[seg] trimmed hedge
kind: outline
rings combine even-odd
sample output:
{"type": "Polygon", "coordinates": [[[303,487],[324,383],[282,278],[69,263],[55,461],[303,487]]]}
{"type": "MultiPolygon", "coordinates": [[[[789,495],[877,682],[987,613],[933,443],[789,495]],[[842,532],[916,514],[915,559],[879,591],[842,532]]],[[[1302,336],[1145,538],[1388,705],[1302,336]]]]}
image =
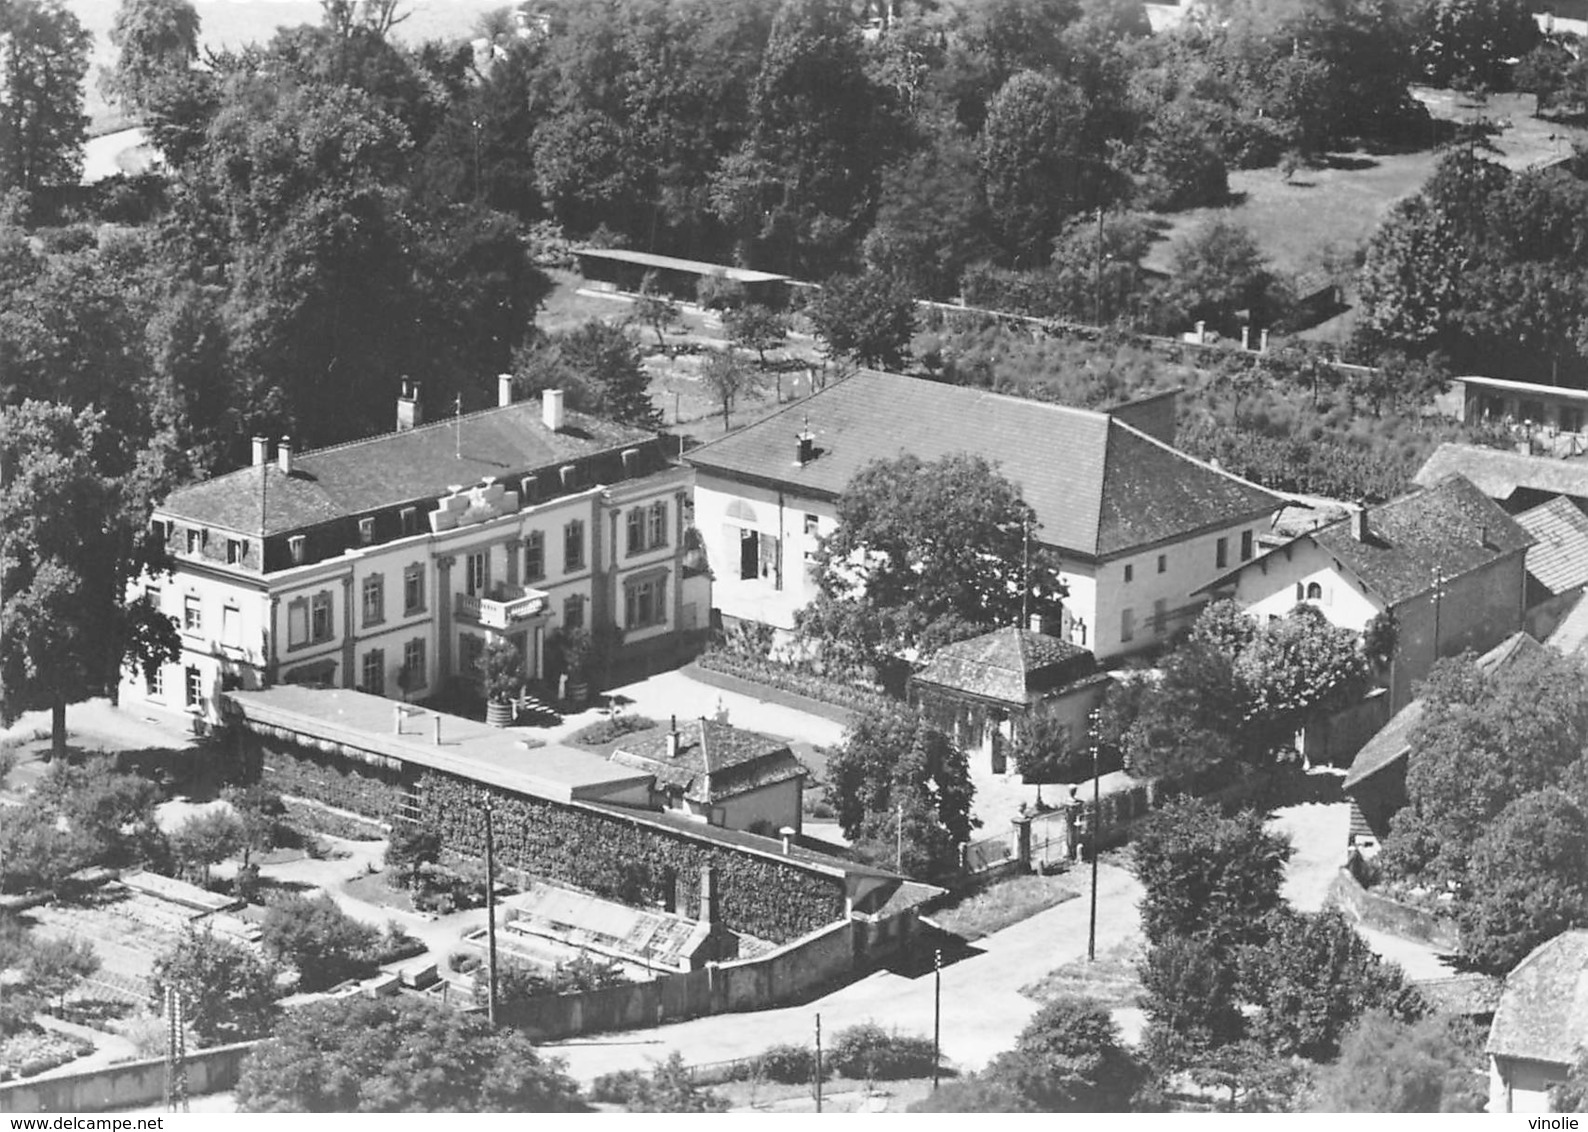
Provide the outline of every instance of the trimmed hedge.
{"type": "Polygon", "coordinates": [[[897,709],[900,702],[872,690],[854,686],[826,676],[787,667],[768,660],[752,659],[723,649],[712,649],[697,657],[695,663],[699,668],[722,673],[864,714],[897,709]]]}
{"type": "Polygon", "coordinates": [[[279,793],[296,795],[389,823],[396,817],[405,794],[399,771],[379,767],[332,754],[316,752],[311,756],[301,753],[289,742],[246,734],[244,740],[249,749],[249,761],[258,767],[260,780],[279,793]]]}
{"type": "Polygon", "coordinates": [[[444,845],[453,852],[484,856],[484,799],[493,800],[497,865],[588,890],[601,896],[633,904],[664,898],[676,888],[683,916],[698,917],[700,871],[708,865],[717,871],[720,919],[728,928],[777,943],[788,942],[844,917],[846,888],[841,878],[824,876],[794,865],[706,844],[625,818],[503,791],[439,771],[425,770],[420,783],[421,820],[441,833],[444,845]]]}

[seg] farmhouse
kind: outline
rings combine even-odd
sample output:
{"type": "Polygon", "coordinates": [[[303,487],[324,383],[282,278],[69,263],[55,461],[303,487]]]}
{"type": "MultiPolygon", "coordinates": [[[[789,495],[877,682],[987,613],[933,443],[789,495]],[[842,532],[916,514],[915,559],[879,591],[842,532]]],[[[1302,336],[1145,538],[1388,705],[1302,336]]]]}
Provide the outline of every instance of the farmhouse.
{"type": "Polygon", "coordinates": [[[434,694],[450,679],[474,680],[477,660],[490,640],[505,639],[517,647],[530,680],[551,684],[562,672],[549,642],[556,631],[621,630],[618,664],[644,665],[672,659],[704,620],[710,583],[685,568],[685,536],[690,526],[692,470],[670,462],[654,434],[565,411],[562,391],[547,391],[540,404],[513,403],[511,378],[501,377],[498,407],[426,425],[418,385],[405,381],[397,406],[397,432],[301,454],[283,437],[273,461],[266,438],[255,438],[253,465],[176,491],[154,509],[153,521],[175,563],[171,574],[145,576],[132,587],[178,623],[183,655],[148,679],[129,673],[120,692],[126,701],[165,706],[215,720],[222,689],[267,687],[282,682],[357,689],[390,697],[434,694]]]}
{"type": "Polygon", "coordinates": [[[1424,489],[1374,507],[1359,508],[1348,517],[1300,535],[1215,579],[1205,589],[1215,597],[1233,599],[1250,615],[1263,621],[1282,617],[1301,604],[1313,605],[1332,623],[1361,633],[1386,614],[1394,629],[1387,681],[1391,714],[1406,705],[1436,659],[1469,649],[1487,650],[1522,628],[1526,593],[1524,555],[1534,540],[1520,525],[1462,475],[1451,475],[1424,489]]]}
{"type": "Polygon", "coordinates": [[[1490,1066],[1489,1113],[1550,1112],[1550,1088],[1564,1081],[1569,1070],[1588,1049],[1588,929],[1569,930],[1537,947],[1507,975],[1486,1045],[1490,1066]]]}
{"type": "Polygon", "coordinates": [[[1059,635],[1105,659],[1150,649],[1193,620],[1202,603],[1191,594],[1221,571],[1252,558],[1280,498],[1173,449],[1174,396],[1161,395],[1101,413],[868,370],[687,454],[696,471],[697,522],[714,575],[714,618],[760,622],[785,631],[815,595],[812,564],[821,539],[836,529],[838,500],[854,475],[874,461],[912,454],[927,461],[962,452],[983,455],[1020,488],[1040,524],[1031,537],[1058,553],[1069,592],[1059,635]]]}

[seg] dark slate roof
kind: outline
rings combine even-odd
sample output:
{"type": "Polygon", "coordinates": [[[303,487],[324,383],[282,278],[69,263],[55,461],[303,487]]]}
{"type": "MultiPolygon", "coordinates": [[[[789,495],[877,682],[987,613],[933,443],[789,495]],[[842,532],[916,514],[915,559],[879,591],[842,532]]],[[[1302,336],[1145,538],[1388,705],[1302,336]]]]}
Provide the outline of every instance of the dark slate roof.
{"type": "Polygon", "coordinates": [[[1432,454],[1416,475],[1415,483],[1426,487],[1454,472],[1464,475],[1489,497],[1499,500],[1507,499],[1519,489],[1524,488],[1552,494],[1588,498],[1588,461],[1526,455],[1515,452],[1478,446],[1444,443],[1432,454]]]}
{"type": "Polygon", "coordinates": [[[808,775],[808,769],[793,755],[786,741],[707,719],[696,719],[679,724],[679,752],[676,758],[669,758],[667,748],[669,729],[665,727],[633,735],[620,742],[611,755],[612,762],[654,773],[658,786],[679,787],[688,800],[708,804],[760,788],[808,775]],[[707,794],[708,771],[710,790],[707,794]]]}
{"type": "Polygon", "coordinates": [[[1008,627],[940,648],[914,677],[915,681],[1017,705],[1026,705],[1095,674],[1096,662],[1091,651],[1052,636],[1015,627],[1008,627]]]}
{"type": "MultiPolygon", "coordinates": [[[[1425,702],[1420,696],[1398,712],[1358,751],[1341,786],[1348,792],[1368,778],[1409,755],[1411,737],[1424,714],[1425,702]]],[[[1543,645],[1527,633],[1520,630],[1478,658],[1477,665],[1485,674],[1494,674],[1519,661],[1543,653],[1543,645]]]]}
{"type": "Polygon", "coordinates": [[[293,473],[284,475],[275,462],[245,468],[176,490],[157,509],[159,514],[260,537],[301,529],[328,521],[447,494],[449,488],[560,465],[592,454],[653,441],[652,433],[572,412],[565,414],[566,428],[554,433],[543,425],[539,401],[527,401],[293,456],[293,473]],[[269,514],[261,531],[261,503],[269,514]]]}
{"type": "Polygon", "coordinates": [[[1551,593],[1559,595],[1588,584],[1588,517],[1569,498],[1557,496],[1545,503],[1516,515],[1516,521],[1537,541],[1527,552],[1525,562],[1527,572],[1551,593]]]}
{"type": "Polygon", "coordinates": [[[1569,930],[1537,947],[1507,975],[1485,1047],[1491,1054],[1563,1065],[1573,1064],[1588,1044],[1588,929],[1569,930]]]}
{"type": "Polygon", "coordinates": [[[965,451],[985,457],[1018,486],[1039,520],[1041,542],[1086,558],[1099,558],[1181,537],[1210,526],[1268,514],[1280,507],[1280,497],[1191,457],[1104,413],[1023,399],[898,375],[864,371],[693,451],[686,458],[700,469],[779,486],[805,496],[837,498],[855,474],[872,462],[909,453],[928,461],[965,451]],[[801,466],[795,461],[796,437],[807,424],[815,439],[816,458],[801,466]]]}
{"type": "Polygon", "coordinates": [[[1367,540],[1358,540],[1353,533],[1354,516],[1323,527],[1308,536],[1339,560],[1391,607],[1434,589],[1438,578],[1454,579],[1531,545],[1532,536],[1462,475],[1451,475],[1419,491],[1367,509],[1367,540]]]}

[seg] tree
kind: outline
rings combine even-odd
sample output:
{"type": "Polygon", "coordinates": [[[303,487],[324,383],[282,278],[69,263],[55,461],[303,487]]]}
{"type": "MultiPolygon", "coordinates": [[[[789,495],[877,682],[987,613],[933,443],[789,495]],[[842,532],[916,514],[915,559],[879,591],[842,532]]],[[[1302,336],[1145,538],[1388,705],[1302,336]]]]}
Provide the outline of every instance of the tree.
{"type": "Polygon", "coordinates": [[[183,997],[191,1027],[202,1045],[210,1046],[250,1040],[267,1035],[277,1014],[276,1000],[281,996],[274,972],[251,948],[207,930],[188,929],[171,950],[155,962],[151,987],[157,1001],[172,987],[183,997]]]}
{"type": "Polygon", "coordinates": [[[1241,982],[1244,998],[1263,1009],[1251,1027],[1255,1039],[1265,1048],[1282,1057],[1300,1056],[1317,1062],[1335,1058],[1341,1037],[1368,1010],[1385,1010],[1401,1021],[1413,1021],[1427,1009],[1405,981],[1399,967],[1380,959],[1338,910],[1302,914],[1286,910],[1274,916],[1271,939],[1262,947],[1249,952],[1242,962],[1241,982]]]}
{"type": "Polygon", "coordinates": [[[760,367],[764,370],[767,365],[766,352],[783,344],[788,336],[788,323],[785,315],[763,304],[753,303],[730,310],[724,315],[723,322],[731,343],[738,348],[752,350],[756,353],[760,367]]]}
{"type": "Polygon", "coordinates": [[[648,273],[640,294],[635,301],[632,316],[637,323],[650,327],[656,335],[658,350],[664,349],[666,345],[664,331],[680,322],[681,314],[678,304],[664,294],[658,292],[658,284],[653,277],[655,273],[648,273]]]}
{"type": "Polygon", "coordinates": [[[72,830],[90,863],[115,866],[146,860],[159,853],[161,837],[154,812],[161,796],[154,782],[116,769],[114,756],[92,758],[77,766],[58,759],[35,788],[32,799],[35,808],[72,830]]]}
{"type": "Polygon", "coordinates": [[[1246,311],[1253,325],[1269,324],[1283,316],[1287,304],[1280,284],[1250,231],[1229,220],[1220,218],[1206,222],[1173,250],[1169,302],[1189,320],[1202,320],[1225,334],[1232,334],[1240,321],[1238,311],[1246,311]]]}
{"type": "Polygon", "coordinates": [[[211,810],[191,815],[170,834],[170,844],[173,859],[189,869],[200,873],[202,883],[208,883],[211,866],[232,856],[241,848],[243,837],[243,826],[232,813],[224,810],[211,810]]]}
{"type": "Polygon", "coordinates": [[[1145,889],[1141,907],[1144,935],[1154,944],[1174,938],[1206,940],[1228,956],[1241,944],[1261,944],[1269,933],[1265,916],[1280,906],[1284,869],[1294,850],[1287,836],[1266,831],[1261,814],[1249,809],[1229,818],[1221,815],[1216,806],[1205,801],[1177,799],[1144,821],[1132,844],[1132,867],[1145,889]]]}
{"type": "Polygon", "coordinates": [[[1250,694],[1249,715],[1273,744],[1287,743],[1291,735],[1315,715],[1350,702],[1364,691],[1372,671],[1355,632],[1332,624],[1314,607],[1303,604],[1287,616],[1264,627],[1250,647],[1242,651],[1236,666],[1250,694]]]}
{"type": "Polygon", "coordinates": [[[1247,756],[1244,731],[1250,694],[1227,653],[1193,638],[1163,658],[1159,676],[1117,682],[1111,686],[1104,700],[1101,731],[1105,742],[1121,751],[1125,767],[1135,776],[1180,779],[1229,759],[1241,759],[1247,756]]]}
{"type": "Polygon", "coordinates": [[[710,351],[700,366],[701,382],[722,405],[724,428],[725,433],[731,426],[730,415],[733,405],[741,393],[751,386],[752,376],[743,363],[731,349],[710,351]]]}
{"type": "Polygon", "coordinates": [[[238,847],[242,854],[242,865],[246,869],[252,865],[252,854],[268,852],[280,843],[284,827],[282,819],[286,812],[285,804],[279,794],[259,784],[228,788],[223,794],[223,798],[231,808],[239,823],[238,847]]]}
{"type": "Polygon", "coordinates": [[[1459,892],[1458,914],[1463,958],[1486,972],[1504,975],[1537,946],[1568,928],[1588,926],[1588,819],[1581,805],[1558,789],[1548,788],[1525,795],[1506,807],[1474,847],[1468,872],[1459,892]]]}
{"type": "Polygon", "coordinates": [[[964,1077],[943,1082],[939,1088],[909,1105],[908,1112],[939,1112],[977,1114],[1037,1111],[1030,1101],[1013,1087],[987,1075],[970,1074],[964,1077]]]}
{"type": "Polygon", "coordinates": [[[1238,1001],[1236,955],[1221,949],[1206,936],[1170,936],[1151,944],[1139,968],[1143,989],[1138,1001],[1149,1023],[1142,1042],[1144,1056],[1160,1073],[1177,1070],[1204,1060],[1213,1049],[1239,1040],[1246,1030],[1238,1001]]]}
{"type": "Polygon", "coordinates": [[[625,329],[594,318],[574,329],[551,335],[544,343],[515,355],[515,370],[522,393],[531,393],[559,387],[567,391],[569,407],[609,420],[644,428],[658,427],[662,417],[648,393],[649,378],[638,345],[625,329]]]}
{"type": "Polygon", "coordinates": [[[708,1090],[697,1086],[679,1051],[674,1050],[665,1061],[655,1066],[650,1076],[624,1106],[627,1112],[676,1113],[706,1113],[727,1111],[727,1102],[708,1090]]]}
{"type": "Polygon", "coordinates": [[[0,608],[0,717],[9,722],[24,710],[47,708],[52,712],[52,751],[64,755],[66,706],[111,685],[124,657],[148,670],[175,659],[181,646],[173,624],[142,599],[123,605],[126,558],[119,552],[122,506],[101,465],[103,417],[96,412],[29,400],[0,409],[0,567],[4,574],[3,604],[0,608]]]}
{"type": "Polygon", "coordinates": [[[405,884],[411,887],[416,883],[421,865],[439,862],[442,845],[441,835],[430,827],[414,823],[400,823],[393,828],[385,855],[385,864],[388,869],[407,872],[405,884]]]}
{"type": "Polygon", "coordinates": [[[12,0],[0,9],[0,131],[0,195],[14,188],[33,195],[43,188],[77,183],[88,121],[83,112],[82,82],[87,70],[92,36],[61,0],[12,0]]]}
{"type": "Polygon", "coordinates": [[[1013,1050],[996,1057],[987,1070],[987,1077],[1027,1098],[1040,1112],[1123,1112],[1138,1083],[1139,1071],[1130,1053],[1122,1046],[1119,1029],[1106,1006],[1090,999],[1063,997],[1045,1004],[1022,1031],[1013,1050]]]}
{"type": "Polygon", "coordinates": [[[1075,782],[1090,776],[1092,771],[1091,754],[1085,746],[1072,742],[1069,735],[1070,723],[1058,711],[1038,705],[1017,722],[1012,755],[1014,765],[1024,783],[1038,785],[1038,806],[1042,803],[1041,787],[1045,784],[1075,782]]]}
{"type": "Polygon", "coordinates": [[[901,843],[908,851],[909,865],[921,875],[933,875],[957,866],[957,847],[967,841],[974,824],[970,812],[974,791],[964,753],[912,712],[902,711],[859,718],[846,733],[843,745],[829,757],[827,793],[847,837],[863,843],[872,859],[892,867],[901,843]]]}
{"type": "Polygon", "coordinates": [[[873,664],[907,649],[928,650],[1017,620],[1023,612],[1055,612],[1065,593],[1055,556],[1038,542],[1039,523],[1017,487],[981,457],[959,454],[928,463],[910,454],[869,464],[852,478],[837,504],[838,526],[818,550],[815,575],[818,597],[800,616],[801,631],[822,642],[825,656],[858,664],[873,664]]]}
{"type": "Polygon", "coordinates": [[[915,327],[915,302],[894,280],[873,270],[857,276],[835,276],[826,280],[818,297],[804,310],[829,356],[849,358],[861,365],[893,370],[902,368],[915,327]]]}
{"type": "Polygon", "coordinates": [[[1419,38],[1414,51],[1429,83],[1435,86],[1494,89],[1506,86],[1510,61],[1525,55],[1539,42],[1540,33],[1529,6],[1521,0],[1424,0],[1414,19],[1419,38]]]}
{"type": "Polygon", "coordinates": [[[1392,875],[1415,876],[1438,883],[1465,881],[1469,858],[1504,809],[1528,793],[1561,784],[1588,744],[1588,672],[1576,659],[1542,649],[1486,676],[1470,656],[1443,660],[1432,669],[1423,688],[1424,714],[1411,737],[1406,774],[1408,805],[1395,815],[1384,851],[1384,866],[1392,875]]]}
{"type": "Polygon", "coordinates": [[[505,637],[499,637],[487,643],[476,665],[482,688],[488,701],[499,704],[508,703],[521,689],[524,683],[524,660],[517,647],[505,637]]]}
{"type": "Polygon", "coordinates": [[[1306,1082],[1306,1067],[1295,1058],[1281,1056],[1261,1041],[1243,1039],[1208,1050],[1187,1068],[1191,1081],[1202,1088],[1229,1089],[1229,1097],[1222,1109],[1237,1112],[1293,1112],[1296,1098],[1306,1082]]]}
{"type": "Polygon", "coordinates": [[[1574,1113],[1588,1111],[1588,1052],[1585,1052],[1569,1070],[1566,1080],[1552,1089],[1550,1094],[1551,1112],[1574,1113]]]}
{"type": "Polygon", "coordinates": [[[269,955],[279,962],[293,966],[298,971],[299,989],[306,991],[324,990],[349,979],[366,977],[377,968],[372,954],[379,934],[376,929],[352,919],[325,894],[313,899],[297,893],[279,898],[271,904],[261,925],[261,942],[269,955]]]}
{"type": "Polygon", "coordinates": [[[1371,1011],[1343,1038],[1339,1060],[1321,1069],[1315,1079],[1311,1112],[1415,1113],[1481,1112],[1488,1095],[1481,1036],[1476,1031],[1462,1032],[1460,1023],[1438,1014],[1414,1023],[1401,1022],[1382,1011],[1371,1011]]]}
{"type": "Polygon", "coordinates": [[[65,996],[83,980],[99,970],[101,962],[91,943],[86,940],[56,937],[35,940],[31,945],[23,975],[28,989],[46,1001],[53,1000],[58,1010],[64,1007],[65,996]]]}
{"type": "Polygon", "coordinates": [[[108,97],[121,102],[128,111],[150,111],[166,90],[187,81],[189,71],[198,58],[199,15],[189,0],[120,0],[109,37],[119,53],[115,67],[102,75],[101,88],[108,97]]]}
{"type": "Polygon", "coordinates": [[[247,1112],[582,1112],[576,1084],[564,1075],[561,1062],[543,1059],[527,1038],[511,1030],[493,1030],[482,1016],[460,1013],[447,1006],[410,998],[354,998],[320,1003],[290,1011],[243,1065],[237,1087],[238,1108],[247,1112]]]}

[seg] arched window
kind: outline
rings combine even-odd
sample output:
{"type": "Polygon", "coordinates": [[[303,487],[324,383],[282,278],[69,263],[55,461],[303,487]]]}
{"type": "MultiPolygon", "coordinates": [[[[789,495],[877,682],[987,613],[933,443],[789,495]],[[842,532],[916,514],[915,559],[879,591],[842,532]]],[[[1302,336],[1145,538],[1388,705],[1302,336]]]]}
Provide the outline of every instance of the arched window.
{"type": "Polygon", "coordinates": [[[1321,600],[1323,596],[1323,590],[1321,584],[1317,582],[1312,582],[1307,584],[1306,593],[1306,599],[1310,601],[1315,600],[1321,600]]]}

